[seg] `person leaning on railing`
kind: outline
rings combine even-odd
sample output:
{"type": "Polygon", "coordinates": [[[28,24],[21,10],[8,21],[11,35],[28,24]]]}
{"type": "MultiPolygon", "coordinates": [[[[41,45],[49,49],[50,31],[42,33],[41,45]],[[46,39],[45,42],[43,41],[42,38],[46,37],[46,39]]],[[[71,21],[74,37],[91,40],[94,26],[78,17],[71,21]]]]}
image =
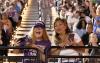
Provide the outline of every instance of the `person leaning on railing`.
{"type": "MultiPolygon", "coordinates": [[[[45,56],[46,50],[45,49],[50,47],[51,45],[51,43],[47,35],[47,33],[45,29],[45,24],[43,22],[37,23],[36,23],[32,31],[31,37],[32,36],[31,38],[27,36],[22,38],[19,42],[19,45],[22,46],[27,46],[31,47],[36,48],[39,50],[40,57],[40,61],[39,62],[44,63],[45,63],[45,56]]],[[[31,56],[36,55],[36,51],[32,50],[24,50],[25,57],[26,56],[31,56]]],[[[37,61],[33,61],[33,62],[29,60],[26,60],[23,62],[28,63],[34,63],[32,62],[38,63],[37,61]]]]}
{"type": "MultiPolygon", "coordinates": [[[[64,49],[66,45],[67,46],[83,46],[82,40],[81,39],[77,34],[70,31],[68,27],[67,21],[65,19],[57,18],[56,19],[54,23],[55,36],[54,37],[54,45],[51,46],[59,46],[63,48],[59,50],[57,49],[52,49],[51,52],[52,55],[58,55],[71,56],[79,56],[80,54],[81,52],[81,55],[84,51],[85,50],[80,48],[76,49],[72,48],[73,49],[64,49]]],[[[63,63],[67,62],[65,63],[70,62],[77,63],[79,62],[76,62],[74,58],[72,59],[67,60],[69,59],[67,58],[63,59],[62,60],[63,63]]],[[[58,62],[59,63],[61,62],[61,59],[59,59],[58,62]]]]}
{"type": "MultiPolygon", "coordinates": [[[[89,46],[93,46],[98,47],[98,42],[97,44],[98,40],[97,35],[95,33],[91,33],[89,36],[89,46]]],[[[88,51],[90,56],[96,56],[94,55],[100,56],[100,50],[99,52],[100,49],[96,49],[92,48],[94,49],[89,49],[88,51]]],[[[97,59],[99,58],[94,59],[96,58],[90,58],[89,61],[91,63],[97,63],[97,59]]]]}
{"type": "MultiPolygon", "coordinates": [[[[5,47],[9,46],[10,42],[10,40],[12,37],[13,28],[11,22],[8,18],[6,13],[3,13],[2,16],[2,21],[3,25],[2,28],[1,39],[3,42],[2,46],[6,46],[5,47]]],[[[8,50],[6,49],[4,50],[3,51],[3,55],[8,56],[8,50]]]]}

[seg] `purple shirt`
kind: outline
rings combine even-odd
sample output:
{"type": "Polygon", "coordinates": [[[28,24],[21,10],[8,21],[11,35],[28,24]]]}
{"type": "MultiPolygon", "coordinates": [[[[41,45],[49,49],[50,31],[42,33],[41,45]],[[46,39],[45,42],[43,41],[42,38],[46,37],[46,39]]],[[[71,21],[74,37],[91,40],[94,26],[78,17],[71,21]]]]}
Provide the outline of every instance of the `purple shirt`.
{"type": "Polygon", "coordinates": [[[51,42],[48,40],[44,40],[40,41],[36,41],[35,43],[36,45],[40,45],[46,47],[50,47],[51,46],[51,42]]]}
{"type": "MultiPolygon", "coordinates": [[[[51,42],[48,40],[37,41],[34,44],[42,48],[42,47],[46,47],[44,48],[44,54],[46,53],[47,50],[46,50],[46,48],[49,48],[51,46],[51,42]]],[[[36,56],[37,51],[31,49],[29,50],[29,49],[28,50],[24,50],[24,54],[25,56],[36,56]]],[[[33,62],[27,62],[25,61],[25,63],[33,63],[33,62]]],[[[34,63],[35,63],[35,62],[34,63]]],[[[37,63],[37,62],[36,63],[37,63]]]]}

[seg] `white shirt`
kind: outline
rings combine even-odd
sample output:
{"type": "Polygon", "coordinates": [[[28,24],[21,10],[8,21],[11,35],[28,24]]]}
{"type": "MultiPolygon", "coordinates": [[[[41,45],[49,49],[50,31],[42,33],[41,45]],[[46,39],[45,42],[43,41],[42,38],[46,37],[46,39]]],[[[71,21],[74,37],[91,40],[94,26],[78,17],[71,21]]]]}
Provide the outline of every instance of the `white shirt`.
{"type": "Polygon", "coordinates": [[[69,17],[68,15],[67,24],[68,22],[68,26],[71,30],[71,26],[73,28],[74,25],[79,22],[79,18],[76,18],[71,15],[69,17]]]}

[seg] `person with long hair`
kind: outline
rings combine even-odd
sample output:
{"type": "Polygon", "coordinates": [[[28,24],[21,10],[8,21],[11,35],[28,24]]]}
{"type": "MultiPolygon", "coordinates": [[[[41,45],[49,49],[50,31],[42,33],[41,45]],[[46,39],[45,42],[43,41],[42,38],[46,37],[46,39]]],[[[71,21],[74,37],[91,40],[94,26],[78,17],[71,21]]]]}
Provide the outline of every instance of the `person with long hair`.
{"type": "MultiPolygon", "coordinates": [[[[68,29],[68,25],[66,19],[56,18],[55,22],[54,23],[54,27],[55,33],[54,40],[55,46],[60,46],[61,48],[65,48],[67,46],[83,46],[83,44],[80,37],[75,33],[71,32],[69,28],[68,29]]],[[[83,52],[83,50],[82,48],[79,52],[79,49],[73,49],[75,48],[71,49],[70,48],[66,49],[62,49],[58,51],[58,53],[57,50],[59,49],[55,49],[51,51],[54,52],[51,54],[55,54],[57,51],[58,54],[59,55],[72,56],[78,56],[80,55],[78,54],[83,52]]],[[[70,60],[70,58],[68,61],[68,58],[64,58],[66,59],[62,59],[62,62],[64,63],[64,62],[73,62],[78,63],[74,61],[76,59],[74,59],[71,61],[70,60]]],[[[59,58],[58,63],[61,62],[61,58],[60,60],[59,58]]]]}
{"type": "MultiPolygon", "coordinates": [[[[31,34],[31,39],[30,40],[28,36],[26,37],[26,39],[29,39],[29,40],[26,41],[26,42],[25,41],[20,42],[20,46],[25,46],[26,45],[26,46],[30,46],[30,47],[37,48],[39,50],[39,53],[40,53],[40,61],[41,63],[45,63],[45,53],[46,53],[46,48],[47,48],[51,46],[51,42],[50,41],[47,34],[46,29],[45,29],[45,24],[42,22],[35,24],[34,28],[33,27],[32,34],[31,34]]],[[[31,56],[35,54],[30,54],[35,51],[31,51],[30,52],[28,51],[26,52],[26,56],[31,56]]],[[[31,63],[30,61],[25,61],[25,63],[31,63]]],[[[38,63],[35,61],[35,63],[38,63]]],[[[33,62],[32,63],[33,63],[33,62]]]]}
{"type": "Polygon", "coordinates": [[[76,27],[73,28],[73,32],[77,33],[81,38],[86,32],[86,23],[87,25],[85,18],[84,17],[80,17],[79,21],[76,26],[76,27]]]}
{"type": "Polygon", "coordinates": [[[89,36],[93,31],[93,24],[92,23],[88,23],[86,26],[86,33],[82,36],[82,40],[84,45],[88,45],[89,43],[89,36]]]}
{"type": "MultiPolygon", "coordinates": [[[[89,36],[89,46],[93,46],[98,47],[98,38],[96,34],[95,33],[91,33],[89,36]]],[[[94,55],[100,56],[99,52],[100,54],[100,49],[97,49],[93,48],[86,51],[89,52],[90,56],[96,56],[94,55]]],[[[91,58],[89,59],[91,63],[96,63],[97,61],[96,60],[98,59],[91,58]]]]}
{"type": "MultiPolygon", "coordinates": [[[[13,28],[11,22],[8,18],[6,13],[3,13],[2,16],[2,21],[1,22],[3,23],[1,31],[1,39],[3,43],[2,42],[2,46],[6,46],[5,47],[9,46],[10,42],[11,37],[12,39],[13,28]]],[[[8,50],[6,49],[7,50],[3,50],[3,55],[8,56],[8,50]]]]}

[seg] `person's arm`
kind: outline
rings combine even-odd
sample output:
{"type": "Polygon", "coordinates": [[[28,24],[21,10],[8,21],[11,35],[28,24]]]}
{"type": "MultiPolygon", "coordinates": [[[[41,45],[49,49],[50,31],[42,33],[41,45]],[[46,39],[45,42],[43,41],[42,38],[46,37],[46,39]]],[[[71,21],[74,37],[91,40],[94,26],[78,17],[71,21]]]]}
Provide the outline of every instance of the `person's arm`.
{"type": "Polygon", "coordinates": [[[3,43],[1,39],[0,40],[0,45],[4,44],[3,43]]]}
{"type": "Polygon", "coordinates": [[[3,43],[1,38],[2,32],[0,28],[0,45],[4,44],[3,43]]]}
{"type": "MultiPolygon", "coordinates": [[[[75,33],[74,40],[74,46],[84,46],[83,42],[79,36],[77,36],[79,35],[75,33]]],[[[83,48],[82,48],[75,49],[81,53],[84,53],[85,51],[85,49],[83,48]]]]}
{"type": "Polygon", "coordinates": [[[33,43],[31,47],[36,48],[42,53],[44,53],[44,48],[42,48],[39,46],[34,44],[33,43]]]}
{"type": "Polygon", "coordinates": [[[90,4],[89,6],[90,12],[90,13],[94,18],[96,15],[96,14],[93,7],[92,2],[91,0],[88,0],[90,4]]]}

